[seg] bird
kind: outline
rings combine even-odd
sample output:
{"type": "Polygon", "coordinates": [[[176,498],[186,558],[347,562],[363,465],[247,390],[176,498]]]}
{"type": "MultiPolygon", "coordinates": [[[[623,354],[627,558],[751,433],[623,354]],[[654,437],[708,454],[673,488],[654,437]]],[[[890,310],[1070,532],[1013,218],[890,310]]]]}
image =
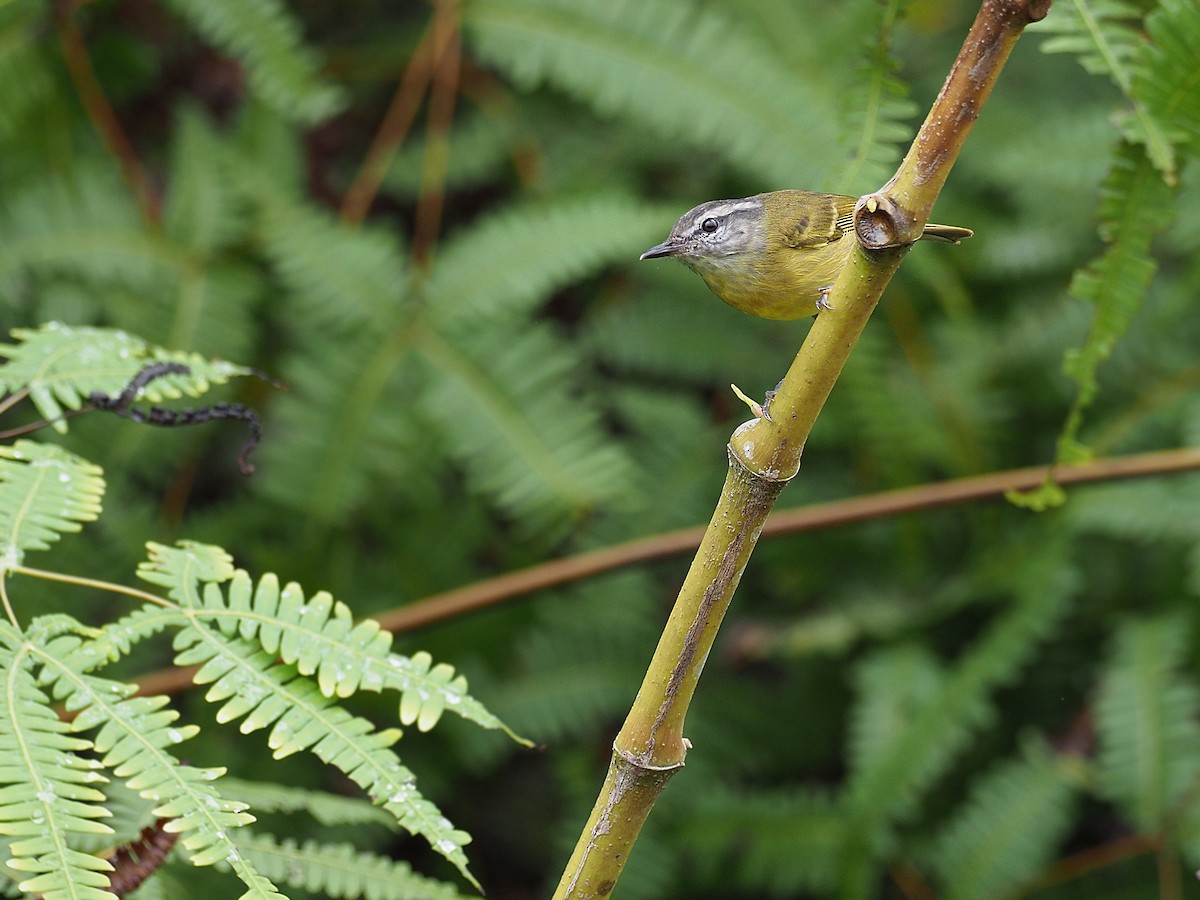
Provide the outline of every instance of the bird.
{"type": "MultiPolygon", "coordinates": [[[[639,259],[676,258],[700,275],[714,294],[729,305],[749,314],[770,319],[798,319],[832,307],[828,299],[830,288],[855,246],[853,214],[858,197],[798,190],[780,190],[738,199],[708,201],[690,210],[679,219],[667,239],[643,252],[639,259]]],[[[955,244],[973,235],[971,229],[927,223],[921,237],[955,244]]]]}

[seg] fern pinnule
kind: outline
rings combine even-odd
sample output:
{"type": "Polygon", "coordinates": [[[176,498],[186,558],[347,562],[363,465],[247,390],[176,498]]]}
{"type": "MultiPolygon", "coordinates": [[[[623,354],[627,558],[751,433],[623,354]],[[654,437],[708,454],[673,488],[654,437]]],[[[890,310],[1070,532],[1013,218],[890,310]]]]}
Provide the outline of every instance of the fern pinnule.
{"type": "Polygon", "coordinates": [[[132,201],[110,163],[86,162],[72,170],[70,178],[41,174],[0,201],[0,230],[6,238],[0,245],[0,278],[64,278],[95,288],[127,287],[145,296],[154,296],[176,284],[179,274],[193,265],[190,256],[166,237],[146,230],[132,201]]]}

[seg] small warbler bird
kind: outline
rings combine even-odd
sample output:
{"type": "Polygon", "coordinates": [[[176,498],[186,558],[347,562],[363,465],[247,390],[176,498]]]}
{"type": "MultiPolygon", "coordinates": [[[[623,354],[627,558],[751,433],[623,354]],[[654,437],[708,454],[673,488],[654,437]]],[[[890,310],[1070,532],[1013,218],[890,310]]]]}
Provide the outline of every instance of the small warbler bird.
{"type": "MultiPolygon", "coordinates": [[[[793,190],[782,190],[734,200],[714,200],[697,206],[678,220],[667,240],[645,251],[640,260],[674,256],[702,277],[710,289],[725,303],[749,314],[772,319],[793,319],[809,316],[823,308],[830,308],[826,295],[855,246],[853,214],[858,197],[793,190]]],[[[954,244],[974,233],[966,228],[927,224],[921,237],[954,244]]]]}

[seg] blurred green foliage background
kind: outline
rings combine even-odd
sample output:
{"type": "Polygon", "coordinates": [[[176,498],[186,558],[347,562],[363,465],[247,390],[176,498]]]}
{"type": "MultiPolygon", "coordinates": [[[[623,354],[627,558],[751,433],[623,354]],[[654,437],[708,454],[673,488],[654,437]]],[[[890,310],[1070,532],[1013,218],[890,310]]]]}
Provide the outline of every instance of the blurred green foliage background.
{"type": "MultiPolygon", "coordinates": [[[[54,567],[128,582],[146,541],[190,537],[226,546],[244,567],[328,590],[365,616],[522,566],[706,521],[724,476],[726,436],[747,414],[727,385],[761,396],[780,378],[809,325],[756,321],[723,306],[683,266],[635,260],[696,202],[789,187],[864,193],[886,180],[939,86],[978,7],[971,2],[876,0],[477,0],[387,3],[370,0],[10,0],[0,4],[0,325],[106,324],[162,344],[254,365],[288,385],[244,384],[227,396],[263,410],[266,434],[253,479],[236,474],[237,426],[152,431],[100,416],[73,421],[68,446],[102,465],[110,482],[104,519],[52,552],[54,567]]],[[[1189,475],[1072,489],[1066,505],[1038,515],[997,501],[763,541],[749,567],[687,723],[694,749],[643,834],[617,892],[623,898],[886,897],[1178,898],[1193,893],[1200,859],[1200,478],[1189,475]]],[[[1196,91],[1177,87],[1200,72],[1200,13],[1194,0],[1060,2],[1019,44],[935,210],[935,219],[976,229],[962,247],[918,246],[907,258],[821,416],[784,506],[1050,461],[1056,453],[1114,455],[1200,443],[1200,190],[1196,91]],[[1090,372],[1111,350],[1078,433],[1060,442],[1064,422],[1090,372]]],[[[452,721],[399,745],[428,795],[474,836],[472,867],[493,899],[546,897],[581,827],[687,561],[681,558],[607,574],[399,636],[402,650],[426,649],[470,675],[473,692],[540,752],[452,721]]],[[[317,763],[272,764],[259,744],[213,729],[188,752],[244,775],[340,789],[317,763]]],[[[19,610],[61,609],[102,622],[125,610],[108,597],[22,584],[19,610]]],[[[380,847],[450,881],[449,870],[410,841],[380,847]]],[[[213,892],[181,865],[162,876],[175,898],[213,892]]],[[[179,701],[204,721],[199,697],[179,701]]]]}

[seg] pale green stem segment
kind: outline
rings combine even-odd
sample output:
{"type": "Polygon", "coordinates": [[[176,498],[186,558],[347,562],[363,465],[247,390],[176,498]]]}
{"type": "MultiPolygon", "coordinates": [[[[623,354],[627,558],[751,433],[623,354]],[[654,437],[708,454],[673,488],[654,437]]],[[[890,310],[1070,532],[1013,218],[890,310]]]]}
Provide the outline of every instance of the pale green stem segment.
{"type": "Polygon", "coordinates": [[[918,237],[968,133],[1024,26],[1045,16],[1051,0],[986,0],[926,121],[893,179],[876,193],[860,199],[855,215],[860,244],[829,293],[834,310],[821,311],[764,416],[736,429],[729,445],[729,470],[720,500],[669,618],[634,704],[617,738],[605,783],[554,895],[557,900],[586,900],[609,897],[653,804],[673,774],[682,768],[689,744],[683,736],[684,718],[721,622],[765,520],[784,485],[798,472],[804,443],[881,294],[913,241],[918,237]]]}

